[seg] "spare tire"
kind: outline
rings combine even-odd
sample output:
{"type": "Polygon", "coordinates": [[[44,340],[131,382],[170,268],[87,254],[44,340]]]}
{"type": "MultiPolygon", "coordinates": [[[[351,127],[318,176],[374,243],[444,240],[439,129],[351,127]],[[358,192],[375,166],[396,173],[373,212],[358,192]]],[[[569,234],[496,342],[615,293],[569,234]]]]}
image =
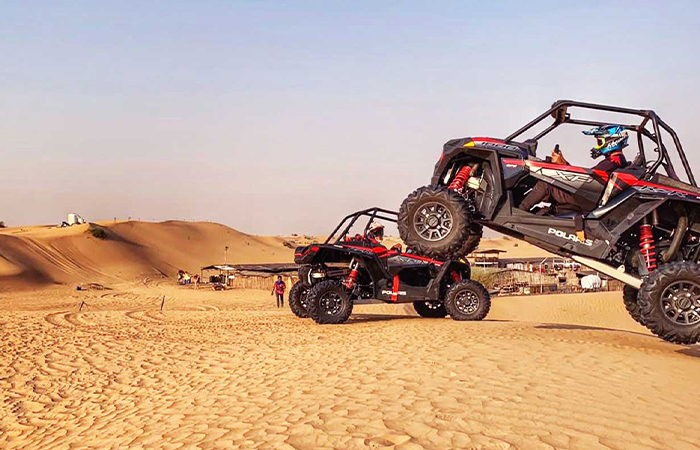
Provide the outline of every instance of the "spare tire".
{"type": "Polygon", "coordinates": [[[462,249],[466,246],[472,221],[466,202],[461,196],[445,187],[437,186],[426,186],[416,190],[405,199],[399,210],[398,225],[400,236],[407,246],[419,254],[438,259],[460,258],[462,249]]]}

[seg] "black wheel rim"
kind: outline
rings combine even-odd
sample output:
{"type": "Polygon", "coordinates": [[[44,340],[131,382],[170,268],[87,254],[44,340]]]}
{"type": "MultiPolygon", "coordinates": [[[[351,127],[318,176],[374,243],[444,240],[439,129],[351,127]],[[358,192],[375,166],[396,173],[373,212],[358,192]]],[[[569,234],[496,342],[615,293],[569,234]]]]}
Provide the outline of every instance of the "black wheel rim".
{"type": "Polygon", "coordinates": [[[307,300],[308,288],[302,288],[300,291],[299,298],[299,302],[302,307],[306,309],[307,307],[307,300]]]}
{"type": "Polygon", "coordinates": [[[694,282],[688,281],[678,281],[669,285],[663,292],[660,299],[663,310],[665,314],[670,320],[679,325],[695,325],[700,323],[700,285],[694,282]]]}
{"type": "Polygon", "coordinates": [[[321,296],[319,303],[320,309],[327,315],[336,315],[340,313],[342,309],[342,299],[341,295],[335,292],[327,292],[321,296]]]}
{"type": "Polygon", "coordinates": [[[455,301],[455,305],[459,312],[466,314],[473,314],[478,308],[480,303],[479,298],[474,292],[467,290],[461,292],[456,296],[455,301]]]}
{"type": "Polygon", "coordinates": [[[447,207],[440,203],[433,202],[423,205],[414,215],[414,229],[420,237],[428,241],[434,242],[444,239],[452,231],[453,223],[452,215],[447,207]]]}

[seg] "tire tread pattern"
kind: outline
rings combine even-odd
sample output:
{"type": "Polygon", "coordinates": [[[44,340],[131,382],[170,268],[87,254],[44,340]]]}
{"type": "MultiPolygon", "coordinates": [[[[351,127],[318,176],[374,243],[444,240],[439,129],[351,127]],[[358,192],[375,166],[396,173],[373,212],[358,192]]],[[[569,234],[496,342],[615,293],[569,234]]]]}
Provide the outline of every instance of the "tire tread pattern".
{"type": "Polygon", "coordinates": [[[309,313],[302,303],[301,300],[305,290],[307,291],[306,295],[308,299],[308,287],[300,280],[295,283],[290,290],[288,300],[289,305],[291,310],[297,317],[302,318],[309,318],[309,313]]]}
{"type": "Polygon", "coordinates": [[[308,294],[307,301],[308,311],[310,316],[316,323],[323,324],[338,324],[346,322],[349,318],[352,312],[353,306],[353,300],[346,292],[340,281],[336,280],[325,280],[317,283],[311,288],[308,294]],[[337,316],[324,316],[321,312],[318,304],[322,295],[330,290],[336,291],[342,295],[345,303],[345,307],[341,314],[337,316]]]}
{"type": "Polygon", "coordinates": [[[700,285],[700,265],[686,261],[680,261],[662,265],[655,269],[642,284],[638,299],[642,314],[646,321],[646,325],[652,333],[670,342],[689,345],[697,343],[700,339],[700,324],[687,326],[675,325],[667,318],[659,300],[666,287],[674,281],[685,280],[692,280],[700,285]]]}
{"type": "Polygon", "coordinates": [[[447,311],[451,318],[459,321],[472,320],[483,320],[489,313],[491,305],[491,298],[487,289],[479,282],[472,280],[461,280],[450,287],[446,294],[444,304],[447,311]],[[468,315],[459,311],[455,305],[455,301],[457,294],[465,289],[469,289],[479,297],[479,306],[475,313],[468,315]]]}
{"type": "Polygon", "coordinates": [[[469,235],[469,225],[471,221],[471,216],[466,203],[462,197],[448,188],[440,186],[426,186],[417,189],[404,200],[399,210],[398,221],[398,227],[400,236],[407,246],[418,254],[438,259],[447,259],[460,256],[462,248],[466,246],[469,235]],[[411,230],[414,211],[416,205],[431,200],[438,200],[455,208],[456,212],[453,221],[456,231],[449,241],[430,245],[426,244],[420,240],[414,239],[411,230]]]}
{"type": "Polygon", "coordinates": [[[642,325],[646,327],[646,321],[643,316],[639,305],[638,298],[639,291],[631,286],[625,285],[623,288],[623,301],[626,308],[631,317],[637,322],[642,325]]]}

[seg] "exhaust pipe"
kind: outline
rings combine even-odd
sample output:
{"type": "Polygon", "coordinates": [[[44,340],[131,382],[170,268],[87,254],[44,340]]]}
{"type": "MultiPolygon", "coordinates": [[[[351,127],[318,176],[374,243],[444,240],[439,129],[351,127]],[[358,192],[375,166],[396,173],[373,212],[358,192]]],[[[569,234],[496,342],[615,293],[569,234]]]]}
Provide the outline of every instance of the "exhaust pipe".
{"type": "Polygon", "coordinates": [[[671,261],[678,251],[685,236],[688,229],[689,219],[683,207],[679,206],[677,210],[680,214],[677,226],[673,234],[671,243],[668,249],[661,258],[665,263],[671,261]]]}
{"type": "Polygon", "coordinates": [[[573,260],[578,262],[583,265],[600,272],[608,276],[624,283],[637,289],[641,289],[642,279],[619,270],[614,267],[590,258],[579,256],[572,256],[573,260]]]}

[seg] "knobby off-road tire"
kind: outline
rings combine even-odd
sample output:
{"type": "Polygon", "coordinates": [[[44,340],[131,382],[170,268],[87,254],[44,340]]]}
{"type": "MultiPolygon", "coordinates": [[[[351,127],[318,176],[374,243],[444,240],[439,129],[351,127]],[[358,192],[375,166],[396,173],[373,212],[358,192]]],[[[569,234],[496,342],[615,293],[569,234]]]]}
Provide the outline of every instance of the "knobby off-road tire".
{"type": "Polygon", "coordinates": [[[471,217],[465,201],[461,196],[445,187],[428,186],[417,189],[406,198],[400,207],[398,219],[398,228],[401,237],[408,247],[418,254],[438,259],[456,258],[460,256],[460,252],[467,242],[471,222],[471,217]]]}
{"type": "Polygon", "coordinates": [[[646,327],[646,322],[643,316],[642,317],[641,309],[638,302],[638,295],[639,291],[633,287],[625,285],[623,288],[623,301],[626,308],[631,317],[637,322],[646,327]]]}
{"type": "Polygon", "coordinates": [[[446,294],[444,304],[447,311],[451,318],[458,321],[473,320],[481,320],[485,318],[490,310],[491,304],[490,295],[485,287],[481,284],[472,280],[463,280],[456,283],[450,287],[446,294]]]}
{"type": "Polygon", "coordinates": [[[346,322],[352,313],[353,305],[353,300],[348,294],[341,282],[336,280],[326,280],[317,283],[310,289],[307,302],[307,308],[310,316],[316,322],[320,324],[338,324],[346,322]]]}
{"type": "Polygon", "coordinates": [[[478,248],[481,239],[483,235],[483,227],[480,223],[472,222],[468,228],[469,234],[464,244],[457,252],[455,256],[466,260],[467,256],[472,252],[478,248]]]}
{"type": "Polygon", "coordinates": [[[656,335],[667,341],[679,344],[694,344],[700,340],[700,265],[690,262],[673,262],[660,266],[651,273],[643,283],[640,290],[638,300],[642,315],[646,321],[646,326],[656,335]]]}
{"type": "Polygon", "coordinates": [[[434,318],[443,318],[447,316],[447,311],[443,302],[423,301],[417,301],[412,303],[415,310],[421,317],[434,318]]]}
{"type": "Polygon", "coordinates": [[[291,310],[298,318],[308,318],[309,314],[307,306],[309,287],[300,280],[294,284],[290,290],[288,302],[291,310]]]}

